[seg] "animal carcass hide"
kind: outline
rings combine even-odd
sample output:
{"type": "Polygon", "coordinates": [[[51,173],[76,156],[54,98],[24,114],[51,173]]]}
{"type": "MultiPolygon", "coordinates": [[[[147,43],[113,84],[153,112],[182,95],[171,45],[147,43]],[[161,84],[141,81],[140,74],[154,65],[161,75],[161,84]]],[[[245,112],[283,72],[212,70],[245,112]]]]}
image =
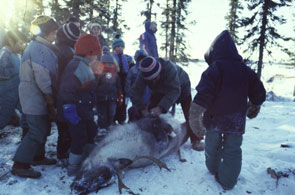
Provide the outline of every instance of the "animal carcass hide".
{"type": "Polygon", "coordinates": [[[118,175],[118,179],[120,179],[118,173],[119,172],[127,167],[130,168],[143,167],[153,163],[149,158],[141,158],[142,156],[151,157],[156,160],[164,157],[179,150],[179,148],[186,138],[187,131],[185,124],[180,124],[177,120],[173,119],[171,115],[166,114],[156,118],[144,118],[134,122],[122,125],[114,126],[106,136],[105,138],[101,140],[91,152],[88,158],[86,158],[82,164],[80,171],[72,183],[71,188],[82,194],[86,194],[94,191],[98,191],[101,188],[109,185],[114,182],[116,174],[118,175]],[[134,159],[140,158],[140,159],[135,161],[134,159]]]}

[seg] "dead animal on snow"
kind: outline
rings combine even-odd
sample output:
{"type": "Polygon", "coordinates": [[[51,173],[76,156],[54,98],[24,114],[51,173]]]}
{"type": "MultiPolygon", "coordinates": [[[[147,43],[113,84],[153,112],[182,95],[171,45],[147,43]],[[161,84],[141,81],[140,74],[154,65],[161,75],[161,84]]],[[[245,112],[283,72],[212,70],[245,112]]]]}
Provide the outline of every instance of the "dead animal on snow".
{"type": "Polygon", "coordinates": [[[133,192],[122,182],[121,172],[129,168],[144,167],[153,163],[155,163],[161,168],[169,170],[165,163],[162,163],[159,159],[178,151],[180,146],[187,140],[187,132],[185,123],[181,124],[170,115],[166,114],[156,118],[144,118],[138,121],[122,125],[114,126],[106,136],[104,139],[102,139],[92,151],[87,159],[85,159],[78,174],[71,185],[71,189],[76,191],[81,194],[85,194],[96,191],[102,188],[110,185],[115,182],[116,175],[118,178],[118,182],[119,192],[122,193],[122,188],[129,190],[129,194],[133,192]]]}

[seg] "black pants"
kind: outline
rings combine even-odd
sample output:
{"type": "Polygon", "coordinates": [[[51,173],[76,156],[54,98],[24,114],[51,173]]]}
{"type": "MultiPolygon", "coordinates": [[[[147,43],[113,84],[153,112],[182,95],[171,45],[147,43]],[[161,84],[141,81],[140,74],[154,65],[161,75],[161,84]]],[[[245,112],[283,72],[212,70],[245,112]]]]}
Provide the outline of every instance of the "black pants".
{"type": "Polygon", "coordinates": [[[68,152],[70,148],[71,144],[71,138],[69,128],[67,123],[65,122],[56,122],[58,129],[58,133],[57,150],[57,157],[60,159],[68,158],[69,153],[68,152]]]}

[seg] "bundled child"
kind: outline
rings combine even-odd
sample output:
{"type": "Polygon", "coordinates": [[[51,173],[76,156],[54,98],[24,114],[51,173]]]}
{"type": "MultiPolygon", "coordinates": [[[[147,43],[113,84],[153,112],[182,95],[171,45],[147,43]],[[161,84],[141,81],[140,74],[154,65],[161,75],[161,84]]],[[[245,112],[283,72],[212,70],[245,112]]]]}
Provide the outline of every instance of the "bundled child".
{"type": "Polygon", "coordinates": [[[120,79],[117,72],[113,56],[111,55],[108,47],[104,46],[103,49],[103,54],[101,57],[101,62],[98,67],[97,71],[95,72],[98,83],[96,91],[97,103],[98,120],[98,124],[100,128],[107,128],[113,124],[114,119],[116,112],[117,102],[118,104],[122,103],[122,96],[120,79]]]}
{"type": "Polygon", "coordinates": [[[82,34],[77,41],[75,45],[75,54],[73,59],[67,65],[62,76],[58,94],[58,113],[62,113],[68,125],[71,137],[71,144],[69,158],[68,173],[69,177],[75,175],[79,169],[82,161],[84,152],[87,144],[94,144],[93,140],[97,133],[97,126],[94,120],[94,114],[93,109],[95,105],[95,96],[96,82],[94,74],[89,65],[98,58],[96,56],[101,54],[101,49],[100,44],[96,36],[88,34],[82,34]]]}

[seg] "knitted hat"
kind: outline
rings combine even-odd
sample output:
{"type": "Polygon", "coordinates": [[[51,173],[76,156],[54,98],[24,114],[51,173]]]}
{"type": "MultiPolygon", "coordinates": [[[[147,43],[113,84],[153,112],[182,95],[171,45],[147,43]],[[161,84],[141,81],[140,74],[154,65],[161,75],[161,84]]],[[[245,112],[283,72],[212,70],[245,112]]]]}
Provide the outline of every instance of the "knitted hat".
{"type": "Polygon", "coordinates": [[[99,42],[96,36],[95,35],[87,34],[82,34],[78,39],[75,45],[75,54],[78,55],[101,55],[101,47],[99,42]]]}
{"type": "Polygon", "coordinates": [[[91,23],[89,27],[90,27],[90,31],[92,31],[94,27],[99,27],[97,28],[101,29],[101,25],[97,23],[91,23]]]}
{"type": "Polygon", "coordinates": [[[106,46],[104,46],[102,50],[103,50],[103,55],[101,57],[101,62],[104,63],[110,63],[114,64],[114,59],[112,55],[111,55],[108,47],[106,46]]]}
{"type": "Polygon", "coordinates": [[[59,44],[63,44],[68,45],[72,47],[74,47],[75,42],[76,42],[79,37],[80,33],[80,28],[79,30],[78,26],[73,23],[67,23],[58,29],[56,39],[56,43],[59,44]]]}
{"type": "Polygon", "coordinates": [[[152,80],[156,78],[160,73],[162,68],[161,65],[155,58],[149,56],[144,58],[140,61],[139,68],[139,69],[142,73],[144,79],[147,80],[152,80]]]}
{"type": "Polygon", "coordinates": [[[48,16],[43,15],[36,17],[31,23],[32,27],[30,28],[33,28],[33,26],[37,26],[39,27],[39,31],[36,35],[40,34],[47,35],[51,32],[52,32],[58,29],[59,26],[58,25],[54,20],[54,19],[48,16]]]}
{"type": "Polygon", "coordinates": [[[118,39],[114,39],[112,46],[114,50],[116,47],[121,47],[119,46],[125,47],[125,43],[124,42],[121,38],[116,38],[118,39]]]}
{"type": "Polygon", "coordinates": [[[146,52],[144,50],[140,49],[141,50],[137,50],[135,53],[134,58],[137,64],[138,63],[145,57],[148,56],[146,52]]]}

